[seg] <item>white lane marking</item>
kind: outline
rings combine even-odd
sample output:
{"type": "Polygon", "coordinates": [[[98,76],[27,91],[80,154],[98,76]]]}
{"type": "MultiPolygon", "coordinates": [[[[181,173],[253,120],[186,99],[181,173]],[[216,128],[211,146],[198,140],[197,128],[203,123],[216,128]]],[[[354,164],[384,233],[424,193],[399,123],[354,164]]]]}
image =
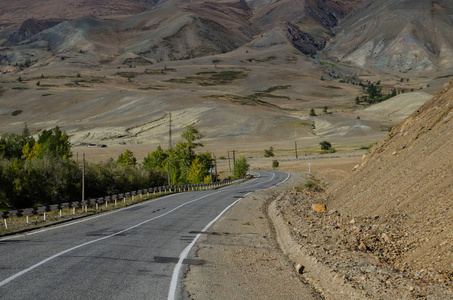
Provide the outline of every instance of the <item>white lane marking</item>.
{"type": "Polygon", "coordinates": [[[287,175],[286,179],[268,188],[257,190],[255,191],[260,191],[274,188],[281,184],[282,184],[288,180],[291,176],[290,172],[289,174],[288,172],[287,175]]]}
{"type": "Polygon", "coordinates": [[[123,233],[140,226],[154,220],[158,219],[171,213],[177,210],[182,207],[210,196],[214,195],[218,193],[223,192],[223,190],[221,190],[187,202],[178,206],[171,210],[163,214],[147,220],[125,229],[110,235],[78,245],[58,253],[52,256],[45,259],[40,262],[9,277],[0,282],[0,287],[27,273],[32,270],[60,256],[69,252],[96,242],[107,239],[112,237],[123,233]]]}
{"type": "MultiPolygon", "coordinates": [[[[171,210],[163,214],[147,220],[135,225],[110,235],[78,245],[58,253],[52,256],[45,259],[40,262],[9,277],[0,282],[0,287],[31,271],[36,268],[62,255],[77,249],[112,237],[123,233],[147,223],[160,218],[169,214],[175,211],[184,206],[197,201],[224,191],[228,188],[233,187],[231,186],[212,193],[204,196],[187,202],[178,206],[171,210]]],[[[74,224],[83,222],[114,213],[127,209],[131,208],[131,207],[125,208],[115,211],[97,216],[68,224],[63,225],[27,234],[26,235],[34,234],[67,226],[74,224]]],[[[155,200],[152,200],[153,202],[159,200],[173,196],[178,195],[176,194],[166,196],[155,200]]],[[[222,214],[229,208],[233,205],[231,205],[221,213],[222,214]]],[[[206,226],[208,227],[215,221],[213,221],[206,226]]],[[[241,198],[234,202],[233,204],[237,202],[243,198],[241,198]]],[[[143,205],[147,203],[145,203],[138,205],[143,205]]],[[[271,180],[276,176],[274,175],[271,180]]]]}
{"type": "MultiPolygon", "coordinates": [[[[181,253],[178,261],[175,267],[173,272],[167,300],[174,300],[176,297],[176,292],[180,270],[182,266],[182,262],[186,259],[191,249],[195,244],[201,235],[199,232],[194,239],[181,253]]],[[[237,200],[230,205],[226,208],[215,218],[200,231],[204,232],[214,223],[227,211],[238,202],[254,192],[249,192],[241,198],[237,200]]],[[[289,172],[287,178],[283,181],[267,189],[272,188],[288,180],[290,176],[289,172]]],[[[264,183],[272,181],[276,173],[272,172],[272,176],[270,180],[265,181],[264,183]]],[[[262,174],[258,174],[259,176],[262,174]]],[[[261,190],[256,190],[259,191],[261,190]]]]}
{"type": "MultiPolygon", "coordinates": [[[[188,255],[191,249],[195,244],[201,235],[201,233],[199,233],[194,239],[181,253],[179,257],[179,259],[174,269],[169,290],[168,298],[166,299],[170,300],[174,300],[176,296],[176,292],[178,281],[178,279],[181,267],[184,260],[188,255]]],[[[240,198],[231,204],[226,208],[216,217],[201,230],[201,232],[204,232],[215,222],[228,210],[243,198],[240,198]]]]}

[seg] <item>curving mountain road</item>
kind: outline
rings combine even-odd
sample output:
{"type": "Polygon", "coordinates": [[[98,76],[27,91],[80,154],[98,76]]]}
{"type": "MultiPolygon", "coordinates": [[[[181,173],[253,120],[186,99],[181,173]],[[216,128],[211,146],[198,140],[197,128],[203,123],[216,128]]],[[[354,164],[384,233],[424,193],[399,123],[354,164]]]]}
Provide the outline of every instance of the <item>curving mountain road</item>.
{"type": "Polygon", "coordinates": [[[258,171],[259,177],[242,184],[214,190],[176,194],[164,197],[112,212],[99,215],[61,226],[10,238],[0,239],[0,298],[5,299],[181,299],[185,296],[180,282],[188,264],[196,264],[200,262],[190,258],[190,250],[202,232],[206,230],[227,210],[244,196],[254,191],[271,188],[290,178],[288,173],[268,171],[258,171]]]}

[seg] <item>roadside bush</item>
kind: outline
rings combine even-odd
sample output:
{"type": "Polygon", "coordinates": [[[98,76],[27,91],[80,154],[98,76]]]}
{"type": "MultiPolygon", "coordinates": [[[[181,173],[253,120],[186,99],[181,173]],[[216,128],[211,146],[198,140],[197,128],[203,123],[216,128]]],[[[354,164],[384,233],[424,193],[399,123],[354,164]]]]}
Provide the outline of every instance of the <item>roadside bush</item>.
{"type": "Polygon", "coordinates": [[[278,168],[279,167],[279,163],[278,160],[274,160],[272,163],[272,167],[274,168],[278,168]]]}

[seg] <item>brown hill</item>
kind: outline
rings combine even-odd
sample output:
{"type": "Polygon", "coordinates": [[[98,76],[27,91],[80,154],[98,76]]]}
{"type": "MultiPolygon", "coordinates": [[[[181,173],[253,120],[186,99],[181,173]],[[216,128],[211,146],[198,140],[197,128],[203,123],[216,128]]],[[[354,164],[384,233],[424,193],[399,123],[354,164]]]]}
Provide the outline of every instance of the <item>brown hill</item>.
{"type": "Polygon", "coordinates": [[[444,70],[451,67],[453,59],[452,44],[452,30],[453,22],[450,16],[453,12],[453,1],[449,0],[434,1],[420,0],[411,0],[389,1],[379,0],[381,1],[367,1],[346,18],[342,20],[336,29],[337,35],[326,48],[326,55],[363,67],[369,67],[377,69],[390,69],[402,71],[413,70],[434,70],[439,69],[444,70]]]}
{"type": "Polygon", "coordinates": [[[372,251],[385,260],[392,263],[397,269],[409,271],[424,280],[452,280],[453,258],[453,212],[452,208],[453,194],[453,156],[451,150],[453,146],[453,83],[451,83],[400,124],[392,129],[389,135],[383,142],[372,148],[352,174],[329,189],[328,207],[354,219],[357,225],[359,219],[373,220],[359,228],[359,239],[365,243],[367,250],[372,251]]]}
{"type": "Polygon", "coordinates": [[[182,60],[233,51],[251,41],[258,35],[271,31],[284,32],[285,42],[295,47],[304,53],[313,53],[323,48],[327,40],[331,35],[331,29],[362,0],[346,1],[308,1],[301,3],[295,0],[273,1],[260,0],[252,1],[236,0],[206,1],[196,0],[192,1],[170,0],[166,1],[148,0],[81,1],[4,1],[0,5],[0,16],[2,23],[0,29],[0,45],[8,47],[2,50],[2,64],[23,64],[27,59],[37,61],[43,60],[56,53],[76,53],[82,50],[92,54],[78,59],[92,63],[97,59],[101,64],[105,64],[126,53],[132,53],[157,61],[182,60]],[[100,37],[98,28],[103,31],[100,37]],[[75,42],[74,38],[82,43],[75,42]]]}
{"type": "Polygon", "coordinates": [[[30,0],[16,0],[14,1],[0,1],[0,19],[2,24],[18,24],[28,19],[46,19],[50,18],[73,19],[89,16],[94,16],[98,17],[103,16],[137,14],[150,8],[160,0],[60,0],[56,1],[40,0],[28,1],[30,0]]]}

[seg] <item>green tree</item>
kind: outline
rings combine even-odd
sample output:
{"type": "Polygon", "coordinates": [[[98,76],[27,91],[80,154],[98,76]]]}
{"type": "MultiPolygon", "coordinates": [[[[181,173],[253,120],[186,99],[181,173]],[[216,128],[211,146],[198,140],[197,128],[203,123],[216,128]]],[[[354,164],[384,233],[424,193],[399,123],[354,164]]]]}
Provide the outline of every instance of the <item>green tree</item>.
{"type": "Polygon", "coordinates": [[[117,165],[122,165],[135,166],[137,161],[136,157],[134,156],[133,152],[128,149],[124,152],[125,153],[120,154],[117,160],[117,165]]]}
{"type": "Polygon", "coordinates": [[[322,150],[328,151],[328,150],[332,148],[332,147],[331,143],[327,142],[328,141],[324,141],[320,143],[321,149],[322,150]]]}
{"type": "Polygon", "coordinates": [[[39,158],[43,158],[45,156],[62,157],[60,158],[67,159],[73,156],[71,149],[69,138],[66,133],[67,132],[62,132],[57,125],[54,129],[48,130],[43,130],[39,135],[37,143],[39,144],[39,149],[36,156],[39,158]]]}
{"type": "Polygon", "coordinates": [[[264,150],[264,157],[273,157],[275,156],[273,147],[271,147],[267,150],[264,150]]]}
{"type": "Polygon", "coordinates": [[[145,169],[150,170],[154,169],[157,170],[164,170],[166,169],[166,165],[165,165],[169,154],[162,150],[161,146],[158,146],[156,150],[156,151],[153,152],[148,154],[144,159],[143,165],[145,169]]]}
{"type": "Polygon", "coordinates": [[[233,177],[235,178],[239,178],[245,176],[250,166],[248,163],[246,158],[244,157],[240,157],[235,161],[234,166],[233,177]]]}
{"type": "Polygon", "coordinates": [[[10,133],[6,132],[1,135],[0,140],[0,157],[3,157],[7,159],[11,159],[16,158],[20,159],[22,156],[22,150],[27,144],[29,148],[32,148],[35,142],[34,138],[30,134],[27,125],[25,125],[22,134],[18,134],[10,133]]]}
{"type": "Polygon", "coordinates": [[[187,180],[189,184],[197,184],[201,182],[203,182],[204,178],[203,166],[198,157],[192,162],[192,166],[191,164],[187,177],[187,180]]]}
{"type": "Polygon", "coordinates": [[[391,93],[390,97],[395,97],[397,94],[397,92],[395,88],[394,88],[391,93]]]}
{"type": "Polygon", "coordinates": [[[195,154],[195,148],[204,146],[199,140],[203,138],[204,134],[200,133],[194,126],[188,126],[186,130],[181,135],[181,139],[173,148],[163,152],[162,147],[158,147],[157,150],[149,154],[144,160],[144,167],[148,170],[153,169],[158,170],[164,173],[170,172],[170,180],[171,184],[178,184],[199,183],[203,182],[203,178],[209,174],[209,169],[213,166],[211,153],[208,152],[200,154],[195,154]]]}
{"type": "Polygon", "coordinates": [[[317,116],[314,109],[312,107],[309,113],[309,116],[317,116]]]}

